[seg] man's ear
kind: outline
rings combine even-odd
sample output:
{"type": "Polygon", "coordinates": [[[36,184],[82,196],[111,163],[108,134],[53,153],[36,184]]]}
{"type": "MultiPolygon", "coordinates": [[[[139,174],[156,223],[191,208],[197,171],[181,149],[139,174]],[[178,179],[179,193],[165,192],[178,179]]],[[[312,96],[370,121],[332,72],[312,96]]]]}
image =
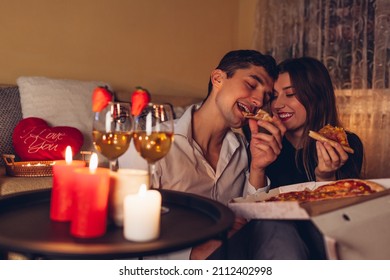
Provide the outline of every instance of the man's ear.
{"type": "Polygon", "coordinates": [[[213,87],[217,87],[217,88],[221,86],[226,75],[223,71],[219,69],[216,69],[212,71],[211,76],[211,81],[213,85],[213,87]]]}

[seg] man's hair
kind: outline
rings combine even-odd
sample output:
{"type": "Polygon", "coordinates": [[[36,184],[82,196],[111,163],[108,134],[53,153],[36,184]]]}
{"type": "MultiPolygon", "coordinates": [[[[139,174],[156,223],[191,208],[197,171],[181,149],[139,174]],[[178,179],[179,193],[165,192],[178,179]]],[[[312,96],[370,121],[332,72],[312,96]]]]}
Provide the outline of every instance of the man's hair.
{"type": "MultiPolygon", "coordinates": [[[[235,50],[227,53],[221,60],[219,64],[216,68],[226,72],[227,78],[231,78],[237,70],[242,69],[246,69],[252,66],[260,66],[264,68],[270,77],[275,81],[278,75],[277,66],[275,60],[272,56],[263,54],[258,51],[254,50],[235,50]]],[[[213,86],[210,78],[208,88],[208,94],[209,96],[213,86]]]]}

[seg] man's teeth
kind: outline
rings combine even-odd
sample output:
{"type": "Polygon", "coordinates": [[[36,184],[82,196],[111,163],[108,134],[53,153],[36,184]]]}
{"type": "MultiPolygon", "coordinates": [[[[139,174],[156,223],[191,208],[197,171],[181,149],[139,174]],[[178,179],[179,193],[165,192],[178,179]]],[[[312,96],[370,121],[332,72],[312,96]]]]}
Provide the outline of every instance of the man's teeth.
{"type": "Polygon", "coordinates": [[[240,103],[237,103],[239,108],[243,111],[249,113],[250,112],[249,108],[244,105],[240,103]]]}
{"type": "Polygon", "coordinates": [[[290,113],[283,113],[278,115],[280,116],[278,117],[283,118],[288,118],[292,116],[294,114],[290,113]]]}

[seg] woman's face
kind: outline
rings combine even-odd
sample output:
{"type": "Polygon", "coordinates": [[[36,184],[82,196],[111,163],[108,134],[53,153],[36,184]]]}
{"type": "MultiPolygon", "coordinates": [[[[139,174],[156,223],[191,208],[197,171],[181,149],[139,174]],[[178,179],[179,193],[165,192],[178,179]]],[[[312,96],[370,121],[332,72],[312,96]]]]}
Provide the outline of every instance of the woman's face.
{"type": "Polygon", "coordinates": [[[279,118],[287,128],[287,133],[302,136],[307,115],[306,110],[297,98],[295,89],[292,86],[289,74],[287,73],[281,73],[278,78],[274,85],[274,98],[271,104],[273,114],[278,116],[279,118]]]}

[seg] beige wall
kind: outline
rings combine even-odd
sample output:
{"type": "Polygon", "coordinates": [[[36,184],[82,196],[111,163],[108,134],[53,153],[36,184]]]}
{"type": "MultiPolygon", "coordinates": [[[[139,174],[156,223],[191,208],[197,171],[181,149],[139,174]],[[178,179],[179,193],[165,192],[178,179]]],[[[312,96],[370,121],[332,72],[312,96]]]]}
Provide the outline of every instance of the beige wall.
{"type": "Polygon", "coordinates": [[[32,1],[18,0],[1,0],[0,5],[2,12],[0,19],[0,83],[15,83],[17,77],[24,75],[33,75],[82,80],[100,80],[108,82],[118,90],[129,90],[138,85],[146,87],[154,94],[182,95],[204,97],[209,73],[216,65],[223,54],[229,50],[239,48],[250,48],[252,44],[253,23],[255,0],[66,0],[36,0],[32,1]]]}

